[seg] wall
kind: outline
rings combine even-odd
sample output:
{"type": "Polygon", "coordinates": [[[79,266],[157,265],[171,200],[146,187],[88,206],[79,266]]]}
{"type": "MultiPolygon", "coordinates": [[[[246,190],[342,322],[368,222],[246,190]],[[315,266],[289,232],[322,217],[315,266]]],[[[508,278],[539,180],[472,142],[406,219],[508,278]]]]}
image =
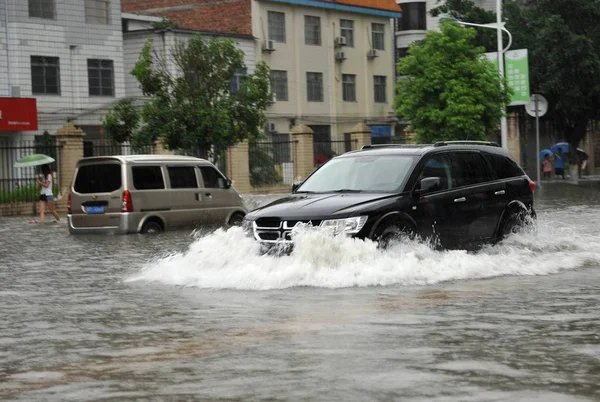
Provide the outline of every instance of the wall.
{"type": "Polygon", "coordinates": [[[10,85],[20,87],[20,97],[32,97],[30,55],[60,57],[60,73],[61,95],[36,95],[38,103],[39,128],[37,132],[21,132],[21,139],[29,139],[45,130],[53,133],[69,118],[75,118],[75,123],[83,125],[99,125],[102,115],[112,103],[125,95],[125,86],[123,70],[123,45],[121,27],[120,0],[111,0],[110,9],[109,24],[86,24],[84,2],[80,0],[55,1],[55,19],[29,18],[28,1],[16,0],[9,0],[9,22],[8,26],[11,70],[10,85]],[[87,59],[106,59],[113,60],[114,74],[114,97],[89,96],[87,66],[87,59]]]}
{"type": "Polygon", "coordinates": [[[7,72],[8,65],[7,60],[8,62],[7,28],[5,19],[6,17],[6,4],[4,0],[0,0],[0,96],[10,96],[9,82],[8,77],[8,70],[7,72]]]}

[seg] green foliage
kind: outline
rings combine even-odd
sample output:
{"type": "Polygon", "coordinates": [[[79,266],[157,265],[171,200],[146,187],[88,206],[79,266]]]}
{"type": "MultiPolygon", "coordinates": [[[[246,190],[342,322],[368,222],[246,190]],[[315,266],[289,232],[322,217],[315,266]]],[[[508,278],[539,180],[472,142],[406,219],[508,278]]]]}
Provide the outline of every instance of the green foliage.
{"type": "Polygon", "coordinates": [[[259,187],[280,184],[283,180],[282,175],[275,169],[276,161],[274,155],[274,150],[272,146],[269,146],[269,143],[257,143],[251,142],[249,148],[249,156],[250,184],[254,187],[259,187]]]}
{"type": "Polygon", "coordinates": [[[445,22],[441,24],[441,32],[429,31],[423,41],[410,47],[408,56],[401,59],[398,65],[398,72],[403,78],[398,81],[395,107],[398,115],[411,122],[411,126],[417,131],[417,142],[426,143],[444,140],[485,140],[488,135],[495,132],[510,96],[509,90],[504,87],[495,67],[485,56],[483,48],[474,46],[475,31],[470,28],[464,28],[455,23],[445,22]]]}
{"type": "MultiPolygon", "coordinates": [[[[0,189],[0,203],[21,202],[34,202],[39,200],[40,192],[41,187],[37,184],[28,184],[24,185],[18,186],[12,190],[8,190],[0,189]]],[[[53,187],[53,193],[55,197],[59,190],[58,185],[55,184],[53,187]]]]}
{"type": "Polygon", "coordinates": [[[139,122],[140,118],[138,110],[134,107],[132,99],[122,99],[110,110],[103,120],[103,127],[108,137],[118,143],[122,143],[131,139],[133,133],[139,122]]]}
{"type": "Polygon", "coordinates": [[[152,28],[155,30],[175,29],[180,28],[179,24],[165,17],[164,16],[160,22],[155,22],[151,24],[152,28]]]}
{"type": "Polygon", "coordinates": [[[143,93],[151,98],[141,109],[142,124],[132,137],[132,143],[140,145],[149,144],[161,136],[167,149],[179,149],[191,153],[198,149],[209,150],[211,154],[219,154],[229,147],[247,138],[257,138],[266,122],[264,112],[271,102],[270,83],[270,68],[263,62],[257,63],[254,74],[247,75],[240,83],[238,91],[234,91],[231,84],[236,71],[245,68],[243,51],[237,48],[233,40],[215,39],[206,39],[197,34],[186,42],[178,42],[169,56],[178,70],[173,74],[167,67],[165,59],[152,52],[152,41],[146,43],[132,73],[140,83],[143,93]]]}

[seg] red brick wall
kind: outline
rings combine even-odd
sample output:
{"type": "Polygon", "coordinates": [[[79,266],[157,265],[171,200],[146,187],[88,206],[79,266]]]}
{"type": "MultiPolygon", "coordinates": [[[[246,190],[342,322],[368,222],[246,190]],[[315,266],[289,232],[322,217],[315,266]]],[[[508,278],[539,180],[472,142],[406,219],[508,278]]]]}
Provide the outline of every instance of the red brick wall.
{"type": "Polygon", "coordinates": [[[251,35],[251,7],[250,0],[179,0],[121,0],[122,11],[136,13],[153,15],[168,18],[177,23],[183,28],[202,31],[228,33],[251,35]]]}

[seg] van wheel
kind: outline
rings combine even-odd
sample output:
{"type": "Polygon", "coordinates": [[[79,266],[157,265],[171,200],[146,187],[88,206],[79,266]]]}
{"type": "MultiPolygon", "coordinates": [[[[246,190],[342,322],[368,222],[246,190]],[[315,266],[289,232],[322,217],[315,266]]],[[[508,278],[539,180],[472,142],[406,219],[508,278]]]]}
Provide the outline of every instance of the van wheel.
{"type": "Polygon", "coordinates": [[[408,239],[412,240],[415,236],[414,230],[407,226],[403,224],[398,224],[394,223],[394,224],[387,225],[377,232],[373,239],[378,243],[378,248],[386,250],[393,243],[404,239],[408,239]]]}
{"type": "Polygon", "coordinates": [[[155,221],[147,221],[143,226],[141,230],[141,233],[150,235],[157,234],[161,233],[163,231],[162,227],[159,222],[155,221]]]}
{"type": "Polygon", "coordinates": [[[242,226],[242,225],[244,218],[245,215],[241,213],[234,213],[230,218],[228,224],[230,226],[242,226]]]}

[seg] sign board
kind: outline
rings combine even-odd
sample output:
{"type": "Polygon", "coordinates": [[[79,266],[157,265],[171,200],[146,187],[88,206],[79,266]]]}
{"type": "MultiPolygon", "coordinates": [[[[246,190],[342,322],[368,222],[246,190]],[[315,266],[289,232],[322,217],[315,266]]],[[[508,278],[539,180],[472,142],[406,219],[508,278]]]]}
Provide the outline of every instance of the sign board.
{"type": "MultiPolygon", "coordinates": [[[[504,55],[505,75],[508,85],[513,91],[510,106],[521,105],[525,105],[529,103],[530,99],[529,78],[528,57],[528,53],[527,49],[519,49],[517,50],[509,50],[504,55]]],[[[495,63],[496,67],[498,62],[497,52],[485,53],[489,60],[495,63]]]]}
{"type": "Polygon", "coordinates": [[[38,128],[37,103],[35,98],[14,98],[0,97],[0,132],[13,131],[20,131],[37,130],[38,128]]]}
{"type": "Polygon", "coordinates": [[[542,117],[547,113],[548,107],[548,103],[546,99],[541,95],[537,94],[533,94],[529,103],[525,105],[526,112],[532,117],[536,117],[536,102],[537,104],[537,117],[542,117]]]}

